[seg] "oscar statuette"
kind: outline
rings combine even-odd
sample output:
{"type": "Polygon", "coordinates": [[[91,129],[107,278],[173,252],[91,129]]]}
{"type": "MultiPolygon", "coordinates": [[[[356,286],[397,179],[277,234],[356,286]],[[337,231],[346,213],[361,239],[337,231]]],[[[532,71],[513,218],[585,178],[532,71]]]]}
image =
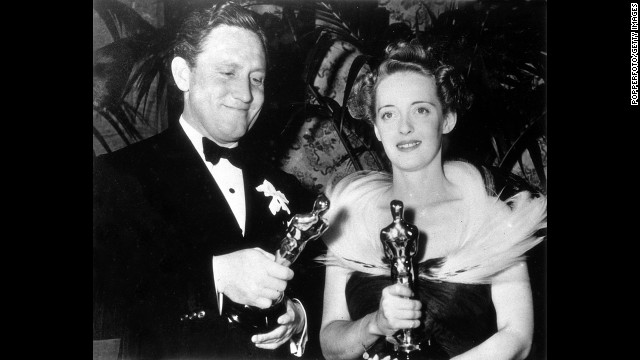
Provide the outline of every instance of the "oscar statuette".
{"type": "MultiPolygon", "coordinates": [[[[415,288],[414,284],[415,278],[413,263],[413,256],[418,252],[418,228],[414,225],[407,222],[403,219],[404,206],[402,201],[394,200],[390,202],[390,207],[393,219],[392,223],[380,231],[380,236],[385,252],[386,257],[390,261],[391,275],[392,281],[397,284],[401,284],[408,287],[413,290],[415,295],[415,288]]],[[[406,360],[415,358],[420,349],[421,340],[418,332],[413,329],[401,329],[392,336],[387,337],[387,341],[393,345],[394,349],[390,359],[406,360]]]]}
{"type": "MultiPolygon", "coordinates": [[[[326,196],[320,194],[316,199],[311,212],[302,214],[296,214],[289,220],[285,235],[281,241],[280,246],[275,253],[275,262],[281,265],[289,267],[298,257],[308,242],[319,238],[327,229],[329,225],[326,219],[321,216],[329,209],[330,203],[326,196]]],[[[238,325],[248,331],[254,333],[267,333],[279,326],[277,319],[286,312],[286,295],[281,293],[280,298],[275,301],[271,307],[264,309],[253,306],[236,303],[225,297],[223,308],[223,314],[230,323],[238,325]]]]}

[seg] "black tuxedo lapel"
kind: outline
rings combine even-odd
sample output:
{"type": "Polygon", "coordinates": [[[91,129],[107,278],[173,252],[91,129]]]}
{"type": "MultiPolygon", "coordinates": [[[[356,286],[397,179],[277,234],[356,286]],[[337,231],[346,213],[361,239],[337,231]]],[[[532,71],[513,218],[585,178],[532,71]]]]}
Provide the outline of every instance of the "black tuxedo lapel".
{"type": "Polygon", "coordinates": [[[254,225],[255,218],[260,215],[255,213],[257,210],[264,205],[260,198],[255,195],[259,195],[255,189],[259,185],[255,184],[257,180],[256,175],[247,169],[243,169],[243,175],[245,199],[246,218],[245,225],[245,237],[253,237],[254,225]]]}
{"type": "Polygon", "coordinates": [[[217,244],[213,248],[226,250],[235,247],[234,244],[242,243],[242,232],[222,192],[181,127],[177,126],[166,131],[164,136],[158,144],[158,151],[165,157],[158,164],[166,180],[166,186],[165,193],[170,194],[171,199],[183,213],[177,215],[189,226],[194,227],[195,232],[199,232],[206,238],[216,238],[217,244]]]}
{"type": "MultiPolygon", "coordinates": [[[[271,200],[255,189],[264,181],[264,175],[259,173],[255,167],[247,166],[243,171],[246,212],[245,237],[252,242],[260,242],[258,238],[260,237],[260,228],[264,223],[264,221],[267,215],[265,212],[270,213],[268,207],[270,201],[271,200]]],[[[263,249],[266,251],[271,252],[271,249],[263,249]]]]}

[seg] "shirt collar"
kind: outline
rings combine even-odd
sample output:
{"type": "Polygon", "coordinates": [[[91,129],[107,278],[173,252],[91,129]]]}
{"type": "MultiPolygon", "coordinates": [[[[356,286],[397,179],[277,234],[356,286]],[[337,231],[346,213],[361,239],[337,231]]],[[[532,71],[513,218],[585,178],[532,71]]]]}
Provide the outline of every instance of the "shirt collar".
{"type": "Polygon", "coordinates": [[[181,114],[179,121],[179,123],[183,129],[189,139],[203,160],[205,160],[203,146],[202,141],[203,135],[185,120],[181,114]]]}

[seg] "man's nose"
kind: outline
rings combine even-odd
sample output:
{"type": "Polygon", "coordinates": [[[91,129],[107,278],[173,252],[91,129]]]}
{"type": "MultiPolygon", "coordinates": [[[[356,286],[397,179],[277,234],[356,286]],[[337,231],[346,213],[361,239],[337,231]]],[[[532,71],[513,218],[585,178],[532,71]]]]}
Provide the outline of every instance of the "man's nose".
{"type": "Polygon", "coordinates": [[[249,79],[238,79],[235,83],[233,88],[232,95],[235,99],[242,101],[244,103],[250,103],[253,99],[252,91],[250,81],[249,79]]]}

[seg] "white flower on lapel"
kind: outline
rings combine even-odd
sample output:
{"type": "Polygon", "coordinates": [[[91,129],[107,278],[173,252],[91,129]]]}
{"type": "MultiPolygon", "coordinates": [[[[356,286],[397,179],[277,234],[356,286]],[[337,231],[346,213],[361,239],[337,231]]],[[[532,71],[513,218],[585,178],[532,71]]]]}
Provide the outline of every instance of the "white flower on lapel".
{"type": "Polygon", "coordinates": [[[272,184],[265,179],[264,182],[256,188],[259,192],[263,192],[265,196],[271,196],[272,199],[269,205],[269,209],[273,215],[282,209],[286,211],[290,215],[290,211],[286,204],[289,202],[284,195],[280,191],[276,190],[272,184]]]}

